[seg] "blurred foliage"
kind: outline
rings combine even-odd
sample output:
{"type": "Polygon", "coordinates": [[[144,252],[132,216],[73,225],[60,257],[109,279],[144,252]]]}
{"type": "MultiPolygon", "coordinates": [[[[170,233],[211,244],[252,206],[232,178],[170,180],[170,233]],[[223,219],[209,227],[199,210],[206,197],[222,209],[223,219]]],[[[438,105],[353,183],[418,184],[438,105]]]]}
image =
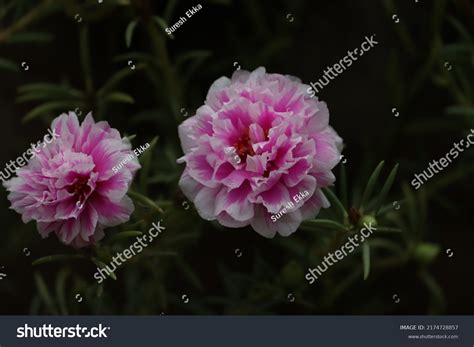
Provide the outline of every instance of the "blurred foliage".
{"type": "MultiPolygon", "coordinates": [[[[54,40],[62,27],[76,22],[78,56],[65,58],[77,63],[80,80],[65,75],[61,80],[32,80],[18,86],[17,104],[26,104],[27,112],[21,117],[24,123],[40,121],[47,124],[62,111],[75,110],[80,116],[92,111],[96,119],[112,120],[114,111],[135,146],[149,141],[151,148],[139,158],[142,166],[129,193],[137,208],[129,222],[108,230],[106,238],[93,248],[76,251],[61,245],[54,239],[40,240],[32,224],[22,225],[18,216],[11,224],[3,256],[15,258],[26,245],[34,250],[34,264],[18,264],[16,279],[30,288],[19,291],[15,285],[5,286],[3,294],[16,303],[7,313],[56,314],[265,314],[288,313],[310,314],[345,313],[445,313],[447,305],[444,291],[432,270],[443,248],[431,235],[430,209],[441,210],[452,216],[454,203],[444,195],[447,187],[472,175],[472,151],[458,159],[458,165],[427,183],[419,191],[413,191],[404,181],[426,166],[431,157],[418,151],[419,163],[409,158],[397,158],[396,149],[400,141],[411,141],[414,137],[431,134],[434,139],[447,132],[455,139],[465,135],[474,122],[474,59],[473,30],[474,5],[468,1],[437,1],[423,5],[426,17],[424,25],[414,32],[415,24],[403,20],[393,27],[393,41],[384,66],[391,102],[405,112],[438,94],[445,99],[444,114],[427,115],[435,106],[404,122],[400,129],[379,129],[385,143],[365,151],[364,160],[355,166],[340,164],[336,189],[324,190],[332,206],[321,212],[317,219],[304,222],[297,233],[287,238],[263,239],[250,229],[230,230],[201,219],[179,191],[177,183],[182,170],[175,162],[181,154],[176,129],[187,114],[200,105],[210,82],[228,72],[234,60],[245,68],[270,64],[292,45],[292,31],[282,24],[287,13],[303,17],[306,3],[295,0],[287,10],[268,10],[274,4],[245,0],[239,4],[245,16],[245,26],[253,28],[251,37],[243,37],[237,27],[244,19],[237,16],[225,32],[234,50],[227,55],[216,49],[174,49],[177,39],[164,33],[164,28],[174,22],[189,5],[177,0],[155,3],[150,0],[107,0],[98,5],[97,1],[54,0],[2,0],[0,4],[0,68],[1,74],[21,74],[25,67],[7,52],[36,45],[62,53],[54,40]],[[98,266],[109,263],[115,253],[129,246],[130,241],[161,218],[167,229],[154,243],[117,270],[116,277],[97,285],[92,276],[98,266]],[[377,222],[377,231],[364,245],[335,265],[313,286],[304,279],[306,271],[320,263],[328,252],[337,249],[360,228],[363,221],[377,222]],[[395,305],[392,296],[398,290],[419,286],[428,299],[414,308],[408,304],[395,305]],[[98,55],[94,29],[104,21],[108,29],[115,50],[112,57],[98,55]],[[388,273],[409,284],[380,291],[370,290],[383,287],[388,273]],[[382,157],[391,163],[404,163],[402,179],[397,179],[398,164],[384,171],[384,162],[374,165],[382,157]],[[40,24],[50,20],[59,21],[57,30],[45,29],[40,24]],[[108,70],[100,71],[95,67],[105,60],[108,70]],[[183,300],[183,294],[191,298],[187,304],[183,300]],[[20,270],[32,266],[31,272],[20,270]]],[[[384,20],[390,24],[392,13],[404,13],[392,0],[383,0],[384,20]]],[[[232,1],[205,1],[206,10],[223,7],[235,8],[232,1]]]]}

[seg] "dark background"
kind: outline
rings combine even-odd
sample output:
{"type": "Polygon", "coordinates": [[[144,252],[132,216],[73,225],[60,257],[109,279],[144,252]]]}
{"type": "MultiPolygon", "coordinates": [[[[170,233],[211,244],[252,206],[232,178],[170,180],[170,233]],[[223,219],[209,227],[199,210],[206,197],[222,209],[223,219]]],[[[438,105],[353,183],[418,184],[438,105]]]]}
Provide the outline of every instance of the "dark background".
{"type": "MultiPolygon", "coordinates": [[[[130,224],[111,229],[110,233],[128,230],[147,230],[151,223],[163,217],[167,229],[162,238],[117,271],[117,281],[109,279],[97,287],[92,276],[96,267],[90,260],[61,260],[33,266],[31,261],[47,255],[76,254],[108,256],[129,246],[131,240],[103,241],[99,249],[76,251],[60,244],[54,236],[42,241],[33,223],[25,225],[9,205],[4,187],[0,194],[0,270],[8,274],[0,283],[0,314],[338,314],[472,314],[474,310],[473,255],[472,150],[465,150],[455,161],[416,191],[409,184],[414,174],[423,171],[433,159],[441,158],[474,127],[474,47],[473,43],[474,3],[470,1],[291,1],[201,1],[202,8],[175,31],[173,40],[157,24],[166,20],[171,27],[197,1],[131,1],[121,6],[120,1],[0,1],[0,107],[2,115],[2,167],[44,136],[51,120],[62,112],[78,108],[84,114],[91,109],[96,119],[106,120],[123,134],[135,134],[134,147],[160,137],[148,157],[147,174],[137,178],[133,188],[159,204],[166,211],[162,217],[139,203],[130,224]],[[396,181],[385,203],[402,202],[400,210],[390,209],[381,219],[386,225],[402,227],[402,233],[377,236],[385,246],[372,246],[370,276],[362,279],[360,250],[328,270],[317,284],[309,285],[303,277],[309,266],[315,267],[329,250],[345,242],[326,232],[300,230],[288,238],[263,239],[250,228],[229,229],[201,220],[193,208],[185,211],[177,182],[183,167],[174,163],[181,155],[176,126],[184,120],[182,108],[191,115],[203,102],[211,82],[224,75],[231,76],[236,63],[248,71],[264,65],[268,72],[295,75],[306,83],[319,80],[327,66],[332,66],[374,33],[378,44],[327,85],[317,96],[328,104],[331,124],[344,140],[350,207],[354,204],[378,161],[385,160],[383,178],[397,162],[400,166],[396,181]],[[31,120],[23,121],[26,114],[42,104],[59,98],[21,102],[22,85],[40,82],[83,90],[87,96],[66,106],[48,107],[31,120]],[[98,92],[100,87],[124,71],[129,71],[111,89],[130,95],[134,103],[106,102],[98,92]],[[137,21],[129,48],[125,39],[128,24],[137,21]],[[30,13],[34,14],[31,22],[21,22],[30,13]],[[186,305],[181,298],[185,293],[191,300],[186,305]],[[20,66],[23,61],[29,65],[27,72],[20,66]],[[138,67],[134,70],[129,69],[128,60],[138,67]],[[392,108],[399,110],[399,118],[393,115],[392,108]],[[22,249],[27,248],[32,253],[27,257],[22,249]],[[85,298],[77,303],[76,293],[85,298]]],[[[336,193],[340,196],[339,171],[336,167],[336,193]]]]}

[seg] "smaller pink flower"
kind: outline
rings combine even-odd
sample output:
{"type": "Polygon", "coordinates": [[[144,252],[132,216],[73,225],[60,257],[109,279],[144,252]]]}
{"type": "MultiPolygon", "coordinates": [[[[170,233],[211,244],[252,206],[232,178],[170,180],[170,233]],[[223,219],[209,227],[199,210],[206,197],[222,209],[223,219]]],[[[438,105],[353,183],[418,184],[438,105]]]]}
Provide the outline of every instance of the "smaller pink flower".
{"type": "Polygon", "coordinates": [[[81,247],[95,243],[104,236],[104,228],[113,226],[126,222],[134,209],[131,199],[126,195],[135,172],[141,167],[135,157],[131,161],[129,155],[133,154],[129,140],[121,138],[119,132],[104,121],[96,123],[90,113],[80,125],[76,113],[63,114],[53,120],[51,128],[59,137],[49,144],[39,148],[26,166],[16,170],[17,176],[5,182],[4,185],[9,192],[8,198],[12,204],[11,208],[22,215],[23,222],[36,221],[39,233],[45,238],[53,231],[63,243],[81,247]],[[128,162],[118,170],[112,170],[128,157],[128,162]]]}

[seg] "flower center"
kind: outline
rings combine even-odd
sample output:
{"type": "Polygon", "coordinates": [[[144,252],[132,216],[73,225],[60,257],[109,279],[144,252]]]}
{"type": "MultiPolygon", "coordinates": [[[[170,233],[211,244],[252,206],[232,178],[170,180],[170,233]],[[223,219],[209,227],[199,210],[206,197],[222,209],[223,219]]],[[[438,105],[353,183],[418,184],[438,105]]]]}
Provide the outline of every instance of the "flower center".
{"type": "Polygon", "coordinates": [[[248,155],[252,156],[256,154],[255,153],[252,147],[252,144],[247,130],[245,134],[238,139],[236,143],[234,143],[234,147],[236,150],[237,155],[242,159],[240,160],[245,160],[247,156],[248,155]]]}
{"type": "Polygon", "coordinates": [[[271,172],[277,169],[277,166],[271,161],[270,160],[267,164],[266,169],[263,174],[264,177],[269,177],[270,172],[271,172]]]}
{"type": "Polygon", "coordinates": [[[78,201],[82,202],[84,199],[86,194],[89,192],[90,188],[87,184],[89,178],[85,177],[81,177],[73,184],[68,188],[68,192],[78,196],[78,201]]]}

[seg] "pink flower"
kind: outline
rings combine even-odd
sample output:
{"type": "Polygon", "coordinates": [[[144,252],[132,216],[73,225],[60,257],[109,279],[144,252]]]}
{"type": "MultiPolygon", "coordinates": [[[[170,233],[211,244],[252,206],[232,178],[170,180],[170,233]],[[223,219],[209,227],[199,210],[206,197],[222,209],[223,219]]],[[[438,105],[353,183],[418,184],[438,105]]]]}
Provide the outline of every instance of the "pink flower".
{"type": "Polygon", "coordinates": [[[195,205],[201,217],[208,220],[216,220],[222,225],[235,228],[251,225],[254,230],[265,237],[273,237],[277,232],[285,237],[295,232],[302,221],[316,216],[321,207],[329,207],[329,203],[320,189],[332,184],[336,179],[330,170],[339,162],[342,140],[328,124],[329,114],[326,104],[307,94],[308,85],[302,84],[298,78],[268,73],[261,67],[252,72],[236,71],[230,80],[224,76],[214,82],[209,91],[204,105],[197,110],[196,115],[183,122],[179,127],[179,135],[185,155],[177,161],[187,164],[179,183],[183,192],[195,205]],[[292,202],[294,207],[281,210],[292,202]]]}
{"type": "Polygon", "coordinates": [[[103,228],[114,226],[127,221],[134,208],[131,199],[126,195],[135,172],[140,166],[136,159],[130,161],[115,173],[112,168],[120,163],[132,153],[130,143],[125,139],[121,139],[119,132],[104,121],[96,123],[90,113],[80,126],[76,113],[71,112],[57,117],[53,122],[51,128],[59,137],[49,144],[38,149],[38,153],[30,159],[27,165],[17,170],[17,176],[3,183],[9,192],[8,198],[12,204],[11,208],[20,214],[24,223],[34,220],[42,237],[46,237],[53,231],[63,243],[81,247],[94,243],[104,236],[103,228]]]}

